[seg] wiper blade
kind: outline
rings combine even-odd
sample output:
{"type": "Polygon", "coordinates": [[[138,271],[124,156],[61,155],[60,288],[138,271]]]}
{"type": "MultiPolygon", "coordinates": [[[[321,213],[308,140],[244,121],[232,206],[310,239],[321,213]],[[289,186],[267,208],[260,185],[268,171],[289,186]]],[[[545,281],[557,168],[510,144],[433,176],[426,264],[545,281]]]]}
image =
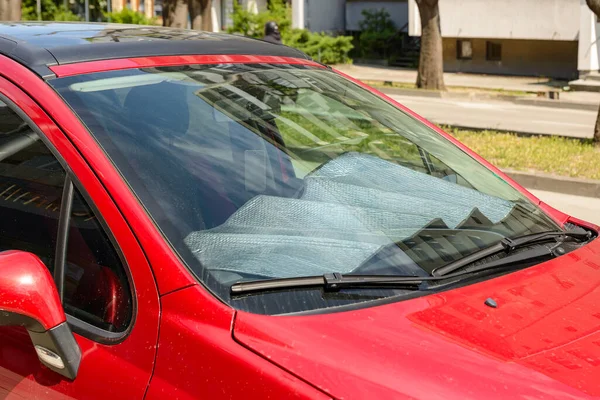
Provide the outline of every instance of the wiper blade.
{"type": "Polygon", "coordinates": [[[509,254],[516,249],[539,242],[545,241],[552,238],[571,238],[585,241],[591,238],[591,233],[583,230],[581,231],[551,231],[527,235],[512,239],[508,238],[503,239],[499,242],[489,247],[468,255],[460,259],[433,270],[431,275],[437,277],[445,276],[463,267],[490,256],[503,252],[509,254]]]}
{"type": "Polygon", "coordinates": [[[423,282],[447,281],[454,283],[451,279],[469,276],[486,271],[497,272],[512,268],[526,261],[538,260],[552,256],[551,251],[545,247],[541,249],[534,249],[527,251],[476,267],[467,271],[463,271],[441,276],[427,276],[423,277],[384,275],[343,275],[339,273],[331,273],[320,276],[314,276],[287,278],[277,278],[234,283],[230,289],[232,295],[240,295],[250,293],[308,288],[321,288],[329,292],[335,292],[347,288],[389,288],[411,290],[420,290],[423,282]]]}
{"type": "Polygon", "coordinates": [[[327,291],[337,291],[344,288],[385,287],[390,287],[411,290],[418,290],[421,283],[429,277],[396,276],[390,275],[343,275],[339,273],[329,273],[321,276],[317,276],[286,278],[279,278],[235,283],[230,287],[231,294],[240,294],[252,292],[259,292],[273,290],[279,290],[314,287],[321,287],[327,291]]]}
{"type": "Polygon", "coordinates": [[[326,291],[336,291],[346,288],[389,288],[411,290],[421,290],[421,283],[428,282],[447,281],[454,283],[453,279],[468,276],[476,277],[481,272],[497,273],[515,268],[519,268],[525,263],[540,262],[544,259],[557,256],[561,253],[553,251],[557,246],[550,248],[546,247],[534,248],[471,268],[466,271],[452,272],[457,269],[502,251],[510,252],[519,247],[546,240],[553,237],[569,237],[582,240],[592,238],[588,232],[552,231],[525,236],[511,240],[506,238],[502,242],[435,270],[432,276],[419,277],[415,276],[371,275],[343,275],[339,273],[330,273],[319,276],[298,277],[290,278],[278,278],[234,283],[230,289],[232,295],[279,290],[289,290],[305,288],[322,288],[326,291]],[[445,267],[452,267],[452,270],[444,271],[445,267]]]}

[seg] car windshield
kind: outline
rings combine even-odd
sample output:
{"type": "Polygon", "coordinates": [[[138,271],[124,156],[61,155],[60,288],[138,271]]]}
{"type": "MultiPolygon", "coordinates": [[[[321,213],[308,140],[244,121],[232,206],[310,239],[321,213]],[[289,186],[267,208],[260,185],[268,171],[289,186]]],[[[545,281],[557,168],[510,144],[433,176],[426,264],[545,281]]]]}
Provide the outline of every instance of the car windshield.
{"type": "Polygon", "coordinates": [[[438,133],[390,103],[328,69],[298,65],[224,64],[132,69],[67,77],[49,81],[71,106],[110,157],[168,241],[201,283],[222,299],[237,308],[260,313],[280,313],[321,309],[404,293],[402,289],[360,290],[328,295],[318,290],[293,290],[281,293],[265,293],[237,298],[228,292],[233,283],[261,279],[311,276],[329,273],[427,276],[434,269],[510,237],[560,228],[546,215],[509,184],[438,133]]]}

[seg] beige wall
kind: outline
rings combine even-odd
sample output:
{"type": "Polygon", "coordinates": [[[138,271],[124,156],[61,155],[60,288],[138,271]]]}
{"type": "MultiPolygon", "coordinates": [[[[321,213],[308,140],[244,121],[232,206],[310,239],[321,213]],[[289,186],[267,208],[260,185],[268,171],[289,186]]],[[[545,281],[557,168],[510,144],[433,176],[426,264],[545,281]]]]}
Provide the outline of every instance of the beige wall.
{"type": "Polygon", "coordinates": [[[577,41],[513,40],[500,39],[491,41],[502,44],[502,61],[486,61],[486,39],[471,39],[473,51],[472,60],[457,60],[457,38],[443,38],[444,70],[448,72],[464,72],[493,74],[544,76],[569,79],[577,77],[577,63],[578,45],[577,41]]]}
{"type": "MultiPolygon", "coordinates": [[[[470,37],[508,39],[571,41],[577,40],[580,27],[580,0],[439,0],[439,5],[441,20],[441,29],[443,37],[470,37]]],[[[415,36],[420,36],[420,22],[419,13],[414,0],[409,0],[409,19],[410,23],[409,34],[415,36]]]]}

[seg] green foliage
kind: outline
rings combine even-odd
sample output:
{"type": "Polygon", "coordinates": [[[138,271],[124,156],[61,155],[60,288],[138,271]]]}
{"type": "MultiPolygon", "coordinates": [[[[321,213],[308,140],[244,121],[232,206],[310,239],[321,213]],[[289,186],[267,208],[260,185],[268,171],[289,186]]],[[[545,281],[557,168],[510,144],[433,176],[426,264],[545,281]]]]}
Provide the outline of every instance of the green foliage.
{"type": "Polygon", "coordinates": [[[390,14],[384,9],[376,10],[366,9],[361,12],[364,18],[359,24],[361,32],[359,39],[359,45],[361,57],[366,58],[387,58],[390,52],[391,40],[396,33],[396,28],[394,23],[391,19],[390,14]]]}
{"type": "MultiPolygon", "coordinates": [[[[59,5],[56,0],[41,0],[42,20],[47,21],[81,21],[81,18],[75,14],[69,9],[65,9],[62,5],[62,0],[59,5]]],[[[37,20],[38,18],[36,8],[36,0],[22,0],[22,20],[37,20]]]]}
{"type": "Polygon", "coordinates": [[[282,39],[284,44],[301,50],[316,60],[325,63],[346,63],[351,61],[347,54],[353,47],[351,37],[343,36],[334,37],[323,33],[314,33],[307,30],[297,29],[291,29],[291,9],[284,0],[270,0],[267,10],[255,14],[247,10],[242,6],[234,2],[233,25],[228,29],[228,33],[236,33],[255,38],[262,38],[264,34],[264,26],[269,21],[274,21],[278,24],[282,39]]]}
{"type": "Polygon", "coordinates": [[[234,12],[232,18],[233,25],[227,29],[229,33],[239,33],[245,36],[256,38],[262,38],[264,35],[264,27],[267,22],[272,21],[276,21],[279,27],[281,34],[284,35],[291,28],[291,9],[284,0],[270,0],[267,10],[255,14],[236,2],[234,2],[234,12]]]}
{"type": "Polygon", "coordinates": [[[148,18],[142,13],[136,12],[131,10],[127,8],[123,8],[121,11],[109,13],[105,13],[104,17],[114,23],[132,24],[143,25],[155,25],[157,21],[153,18],[148,18]]]}
{"type": "Polygon", "coordinates": [[[348,36],[331,36],[324,33],[314,33],[307,30],[297,29],[292,29],[283,39],[284,43],[289,46],[301,50],[315,60],[327,64],[333,64],[348,63],[352,61],[347,55],[353,47],[352,42],[352,37],[348,36]]]}

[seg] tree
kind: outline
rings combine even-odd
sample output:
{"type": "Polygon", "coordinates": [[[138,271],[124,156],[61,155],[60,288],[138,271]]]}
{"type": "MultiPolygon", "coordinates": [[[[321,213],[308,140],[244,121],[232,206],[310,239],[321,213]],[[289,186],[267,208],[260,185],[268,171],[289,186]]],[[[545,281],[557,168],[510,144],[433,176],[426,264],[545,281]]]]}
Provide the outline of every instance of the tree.
{"type": "Polygon", "coordinates": [[[109,18],[112,23],[132,24],[141,25],[154,25],[156,21],[154,18],[147,18],[143,13],[137,12],[127,8],[123,8],[122,10],[110,13],[106,13],[104,17],[109,18]]]}
{"type": "Polygon", "coordinates": [[[187,28],[188,16],[188,6],[186,0],[165,0],[163,3],[163,26],[182,28],[187,28]]]}
{"type": "MultiPolygon", "coordinates": [[[[65,7],[62,0],[41,0],[41,19],[45,21],[80,21],[83,19],[72,12],[71,8],[65,7]]],[[[22,0],[21,17],[22,20],[38,20],[36,0],[22,0]]]]}
{"type": "MultiPolygon", "coordinates": [[[[598,18],[600,18],[600,0],[586,0],[586,2],[588,6],[596,16],[598,18]]],[[[594,131],[593,141],[597,143],[600,143],[600,108],[598,114],[596,121],[594,131]]]]}
{"type": "Polygon", "coordinates": [[[443,56],[441,30],[438,0],[416,0],[420,15],[421,25],[421,45],[418,72],[417,81],[417,87],[426,89],[445,90],[443,78],[443,56]]]}
{"type": "Polygon", "coordinates": [[[212,2],[211,0],[188,0],[188,7],[191,21],[192,25],[192,29],[198,30],[209,31],[209,32],[213,30],[212,23],[212,18],[211,14],[212,2]]]}
{"type": "Polygon", "coordinates": [[[0,0],[0,21],[17,21],[21,19],[21,0],[0,0]]]}

